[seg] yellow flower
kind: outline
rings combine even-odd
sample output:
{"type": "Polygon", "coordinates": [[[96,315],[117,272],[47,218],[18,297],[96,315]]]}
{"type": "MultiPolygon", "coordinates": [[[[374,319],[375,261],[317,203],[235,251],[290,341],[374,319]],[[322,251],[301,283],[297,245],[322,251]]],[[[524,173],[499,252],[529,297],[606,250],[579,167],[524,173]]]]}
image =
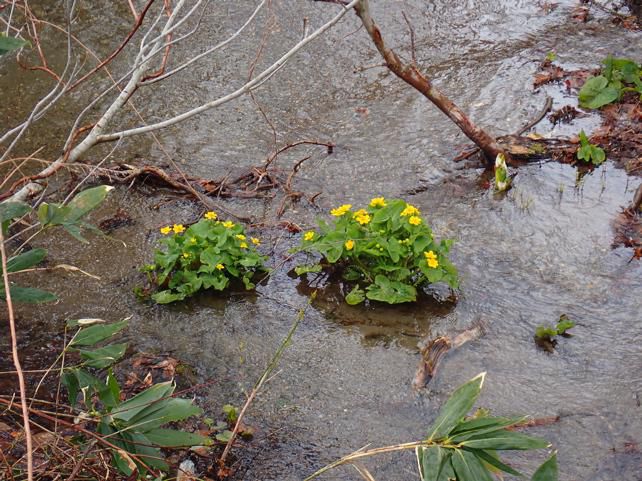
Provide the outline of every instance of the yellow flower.
{"type": "Polygon", "coordinates": [[[243,249],[247,249],[248,248],[248,244],[245,242],[241,242],[239,246],[243,249]]]}
{"type": "Polygon", "coordinates": [[[344,245],[345,245],[346,250],[352,250],[355,244],[356,243],[352,240],[347,240],[349,241],[346,241],[344,245]]]}
{"type": "Polygon", "coordinates": [[[436,254],[431,250],[427,252],[423,252],[426,259],[427,265],[431,268],[437,268],[439,265],[436,254]]]}
{"type": "Polygon", "coordinates": [[[399,214],[404,217],[409,216],[415,216],[420,215],[420,211],[415,207],[409,204],[407,204],[403,211],[399,214]]]}
{"type": "Polygon", "coordinates": [[[370,200],[370,207],[384,207],[387,205],[384,197],[376,197],[370,200]]]}
{"type": "Polygon", "coordinates": [[[191,237],[190,239],[190,243],[195,244],[197,243],[197,239],[195,237],[191,237]]]}
{"type": "Polygon", "coordinates": [[[335,216],[337,217],[342,216],[350,210],[352,206],[351,204],[344,204],[337,208],[333,209],[330,211],[331,215],[335,216]]]}
{"type": "Polygon", "coordinates": [[[355,213],[353,217],[359,224],[364,225],[369,223],[371,219],[371,217],[366,210],[362,209],[361,209],[355,213]]]}
{"type": "Polygon", "coordinates": [[[237,234],[235,237],[239,240],[243,241],[246,240],[246,236],[242,234],[237,234]]]}
{"type": "Polygon", "coordinates": [[[183,232],[185,231],[185,227],[181,224],[175,224],[174,223],[173,228],[174,233],[178,234],[183,232]]]}
{"type": "Polygon", "coordinates": [[[422,219],[420,217],[416,216],[411,216],[408,220],[408,222],[412,225],[417,226],[421,224],[422,223],[422,219]]]}
{"type": "Polygon", "coordinates": [[[259,239],[255,237],[251,237],[251,242],[255,245],[260,245],[260,241],[259,239]]]}
{"type": "Polygon", "coordinates": [[[190,257],[190,253],[186,252],[185,251],[182,255],[183,258],[188,259],[190,257]]]}
{"type": "Polygon", "coordinates": [[[216,265],[216,269],[221,270],[223,270],[225,268],[223,264],[219,263],[216,265]]]}
{"type": "Polygon", "coordinates": [[[313,231],[309,231],[304,234],[304,239],[305,241],[309,241],[313,240],[314,236],[315,236],[315,232],[313,231]]]}
{"type": "Polygon", "coordinates": [[[212,211],[209,211],[205,213],[204,218],[210,220],[215,220],[217,219],[217,215],[216,213],[212,211]]]}
{"type": "Polygon", "coordinates": [[[165,226],[160,229],[160,232],[164,235],[168,235],[172,230],[173,229],[169,226],[165,226]]]}
{"type": "Polygon", "coordinates": [[[234,227],[235,224],[231,221],[228,220],[228,221],[223,222],[222,225],[226,228],[230,228],[234,227]]]}

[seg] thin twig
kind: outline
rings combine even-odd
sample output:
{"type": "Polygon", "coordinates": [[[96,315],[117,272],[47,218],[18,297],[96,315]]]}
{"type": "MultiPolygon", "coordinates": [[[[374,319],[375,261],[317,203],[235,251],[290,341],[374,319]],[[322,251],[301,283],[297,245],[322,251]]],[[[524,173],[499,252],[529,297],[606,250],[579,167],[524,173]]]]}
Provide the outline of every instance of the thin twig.
{"type": "Polygon", "coordinates": [[[26,399],[26,390],[24,377],[19,358],[14,314],[7,268],[7,257],[4,244],[4,235],[0,226],[0,252],[2,267],[2,271],[5,293],[5,297],[9,318],[11,338],[13,362],[17,373],[21,398],[21,406],[25,433],[27,454],[27,465],[28,481],[33,481],[33,443],[29,420],[29,414],[26,399]]]}
{"type": "Polygon", "coordinates": [[[290,342],[299,324],[303,319],[308,306],[309,306],[316,296],[316,292],[312,294],[306,307],[300,309],[296,319],[286,336],[273,356],[270,362],[250,393],[240,412],[231,435],[221,456],[218,461],[219,469],[224,469],[226,459],[237,436],[244,416],[247,410],[263,385],[269,377],[271,373],[276,367],[281,358],[283,353],[290,342]]]}

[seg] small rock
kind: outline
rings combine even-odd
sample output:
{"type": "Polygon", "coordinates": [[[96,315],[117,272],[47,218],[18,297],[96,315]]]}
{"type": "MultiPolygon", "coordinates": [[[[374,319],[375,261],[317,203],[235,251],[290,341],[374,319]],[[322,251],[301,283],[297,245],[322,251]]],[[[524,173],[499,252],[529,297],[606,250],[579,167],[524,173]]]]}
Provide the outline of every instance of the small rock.
{"type": "Polygon", "coordinates": [[[196,481],[195,468],[195,464],[190,460],[188,459],[181,462],[178,469],[176,481],[196,481]]]}

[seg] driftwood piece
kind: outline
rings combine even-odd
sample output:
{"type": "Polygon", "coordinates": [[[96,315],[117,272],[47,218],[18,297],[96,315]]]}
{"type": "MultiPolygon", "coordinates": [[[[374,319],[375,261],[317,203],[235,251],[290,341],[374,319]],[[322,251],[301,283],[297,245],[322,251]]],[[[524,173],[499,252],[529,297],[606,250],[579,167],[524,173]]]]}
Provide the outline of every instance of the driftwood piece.
{"type": "Polygon", "coordinates": [[[460,347],[467,342],[477,339],[485,334],[486,330],[485,322],[478,320],[470,328],[463,331],[451,338],[450,336],[442,336],[432,339],[426,338],[421,341],[418,346],[420,350],[421,360],[417,368],[412,384],[414,389],[420,389],[426,386],[435,375],[439,364],[443,358],[451,349],[460,347]]]}

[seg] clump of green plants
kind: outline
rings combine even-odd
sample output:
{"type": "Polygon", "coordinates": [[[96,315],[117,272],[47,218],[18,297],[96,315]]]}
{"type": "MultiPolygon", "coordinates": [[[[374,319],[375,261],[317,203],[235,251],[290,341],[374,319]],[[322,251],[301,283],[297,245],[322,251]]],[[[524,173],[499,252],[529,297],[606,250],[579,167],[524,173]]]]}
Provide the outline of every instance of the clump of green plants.
{"type": "Polygon", "coordinates": [[[535,333],[535,339],[538,345],[549,351],[557,344],[556,336],[571,337],[571,333],[566,332],[577,324],[565,314],[562,314],[555,326],[547,325],[541,325],[536,328],[535,333]]]}
{"type": "Polygon", "coordinates": [[[579,105],[584,108],[597,109],[605,105],[618,101],[622,97],[625,92],[630,91],[636,92],[642,96],[642,69],[640,65],[629,59],[619,58],[615,58],[609,55],[603,62],[605,66],[600,75],[589,77],[582,87],[579,93],[579,105]]]}
{"type": "MultiPolygon", "coordinates": [[[[198,434],[161,427],[168,423],[182,420],[201,414],[202,410],[193,404],[192,400],[173,397],[176,385],[172,382],[157,383],[124,401],[120,386],[112,370],[112,365],[122,358],[127,348],[127,343],[103,344],[127,326],[127,319],[114,323],[108,323],[99,319],[82,319],[67,322],[67,328],[78,329],[65,348],[66,353],[77,353],[81,362],[72,366],[65,366],[60,379],[67,390],[70,404],[76,410],[77,418],[95,424],[95,432],[99,434],[98,443],[105,441],[111,452],[114,466],[126,476],[136,473],[136,479],[143,478],[154,470],[169,470],[160,448],[172,448],[211,445],[212,440],[198,434]]],[[[88,439],[84,439],[83,443],[96,443],[88,439]]]]}
{"type": "Polygon", "coordinates": [[[583,130],[582,130],[579,135],[580,146],[577,151],[576,155],[578,159],[587,163],[591,163],[596,166],[600,165],[605,161],[606,157],[605,151],[597,145],[591,143],[583,130]]]}
{"type": "Polygon", "coordinates": [[[219,221],[216,213],[210,211],[205,214],[203,219],[185,229],[181,223],[163,227],[159,230],[165,237],[159,240],[164,249],[156,250],[154,257],[154,263],[143,267],[143,271],[147,272],[150,281],[159,290],[150,297],[159,304],[166,304],[182,300],[193,295],[202,289],[224,290],[233,278],[240,279],[248,290],[253,289],[256,285],[251,281],[256,273],[264,270],[265,257],[259,254],[256,248],[260,243],[259,238],[247,236],[242,225],[229,221],[219,221]]]}
{"type": "Polygon", "coordinates": [[[417,208],[400,199],[386,200],[381,196],[372,199],[367,207],[353,211],[350,203],[331,210],[330,214],[337,219],[331,225],[320,219],[318,229],[304,233],[302,244],[295,250],[319,254],[323,257],[322,263],[303,265],[296,268],[295,272],[299,275],[310,272],[320,272],[325,266],[336,265],[340,268],[343,278],[354,286],[345,297],[347,303],[353,305],[360,303],[367,299],[393,304],[416,301],[418,288],[433,283],[444,282],[454,289],[458,287],[457,271],[448,258],[451,240],[434,241],[432,231],[417,208]]]}
{"type": "MultiPolygon", "coordinates": [[[[521,473],[504,462],[498,452],[515,450],[524,451],[550,448],[550,443],[543,439],[518,432],[513,429],[526,423],[527,417],[492,417],[487,410],[480,409],[471,416],[467,416],[473,407],[481,391],[486,373],[482,373],[455,390],[441,410],[429,431],[428,437],[422,441],[372,449],[363,449],[349,455],[323,468],[307,478],[308,481],[337,466],[345,464],[353,464],[363,474],[364,479],[375,479],[359,461],[367,457],[383,453],[411,449],[415,450],[419,472],[419,476],[422,481],[493,481],[493,474],[500,476],[502,472],[515,476],[524,477],[521,473]]],[[[557,455],[553,453],[533,474],[530,481],[558,481],[557,455]]]]}

